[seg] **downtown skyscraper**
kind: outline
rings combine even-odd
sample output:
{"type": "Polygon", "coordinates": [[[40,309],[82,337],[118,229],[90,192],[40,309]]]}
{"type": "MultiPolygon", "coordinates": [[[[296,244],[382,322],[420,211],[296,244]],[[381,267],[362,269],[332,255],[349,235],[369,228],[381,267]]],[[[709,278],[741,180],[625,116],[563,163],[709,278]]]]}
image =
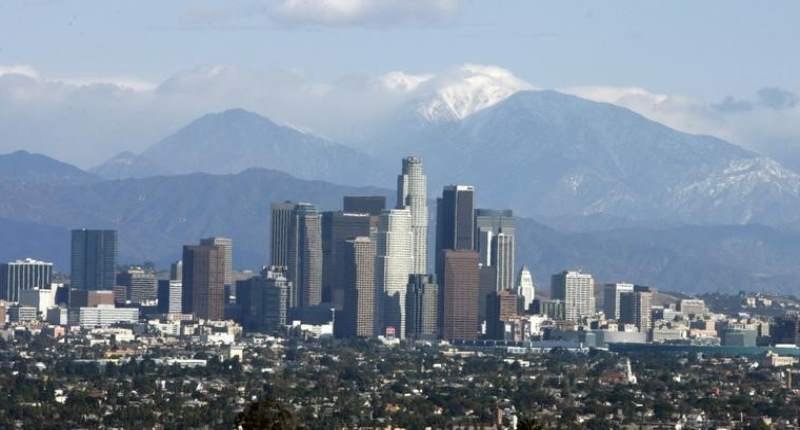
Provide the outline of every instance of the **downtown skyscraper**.
{"type": "Polygon", "coordinates": [[[307,203],[297,203],[292,213],[290,228],[288,236],[288,264],[287,279],[295,287],[290,302],[290,307],[306,307],[320,304],[322,296],[322,275],[323,265],[321,225],[322,216],[314,205],[307,203]]]}
{"type": "Polygon", "coordinates": [[[591,274],[580,272],[582,271],[565,271],[552,275],[551,281],[551,299],[560,300],[564,303],[565,309],[565,319],[569,321],[579,322],[584,318],[594,315],[595,311],[594,280],[591,274]]]}
{"type": "Polygon", "coordinates": [[[377,254],[375,262],[375,274],[376,286],[381,297],[379,314],[382,319],[380,326],[384,331],[390,327],[400,338],[405,338],[406,316],[405,312],[407,287],[412,268],[412,233],[411,228],[412,218],[409,209],[392,209],[383,212],[380,217],[380,224],[377,239],[377,254]]]}
{"type": "Polygon", "coordinates": [[[295,203],[287,201],[280,203],[273,203],[271,207],[271,266],[286,268],[286,277],[292,286],[289,303],[290,308],[304,307],[318,305],[322,298],[323,255],[322,244],[322,216],[314,205],[307,203],[295,203]]]}
{"type": "Polygon", "coordinates": [[[357,237],[370,237],[372,217],[369,213],[350,213],[339,211],[322,212],[322,253],[323,257],[322,286],[323,301],[333,303],[336,310],[342,310],[344,305],[345,275],[345,263],[342,259],[347,240],[353,239],[357,237]]]}
{"type": "Polygon", "coordinates": [[[289,235],[291,228],[295,203],[288,201],[278,203],[271,204],[271,225],[270,262],[269,266],[288,267],[289,235]]]}
{"type": "Polygon", "coordinates": [[[514,287],[515,253],[515,223],[512,210],[476,209],[475,214],[475,249],[480,253],[480,262],[483,267],[493,267],[496,276],[495,291],[510,290],[514,287]]]}
{"type": "Polygon", "coordinates": [[[472,250],[474,246],[474,187],[466,185],[449,185],[444,187],[442,197],[437,198],[436,256],[435,256],[437,277],[441,279],[443,259],[442,252],[447,249],[456,250],[472,250]]]}
{"type": "Polygon", "coordinates": [[[427,195],[427,179],[423,172],[423,164],[421,158],[413,156],[402,159],[402,171],[397,180],[397,209],[407,208],[411,211],[412,251],[412,274],[427,274],[427,242],[428,220],[427,195]]]}
{"type": "Polygon", "coordinates": [[[375,287],[375,259],[376,253],[375,244],[367,237],[362,236],[346,240],[342,250],[341,262],[343,266],[344,302],[341,321],[344,327],[340,334],[345,337],[371,337],[375,335],[375,321],[376,313],[375,302],[376,298],[375,287]]]}
{"type": "Polygon", "coordinates": [[[441,197],[437,199],[436,264],[436,273],[439,284],[439,315],[441,335],[444,339],[457,340],[469,340],[477,337],[481,304],[479,261],[479,253],[474,250],[474,187],[465,185],[451,185],[445,187],[441,197]]]}
{"type": "Polygon", "coordinates": [[[216,245],[221,246],[224,252],[225,263],[226,265],[226,270],[224,278],[224,282],[226,286],[234,286],[233,267],[233,243],[232,239],[223,237],[211,237],[202,239],[201,238],[200,245],[216,245]]]}
{"type": "Polygon", "coordinates": [[[196,318],[211,320],[224,320],[224,293],[225,286],[224,279],[226,269],[224,248],[219,245],[187,245],[183,247],[182,302],[182,312],[193,314],[196,318]]]}
{"type": "Polygon", "coordinates": [[[112,290],[115,283],[115,277],[116,261],[118,253],[117,234],[116,230],[96,230],[78,229],[71,232],[71,271],[70,280],[71,288],[87,290],[112,290]]]}

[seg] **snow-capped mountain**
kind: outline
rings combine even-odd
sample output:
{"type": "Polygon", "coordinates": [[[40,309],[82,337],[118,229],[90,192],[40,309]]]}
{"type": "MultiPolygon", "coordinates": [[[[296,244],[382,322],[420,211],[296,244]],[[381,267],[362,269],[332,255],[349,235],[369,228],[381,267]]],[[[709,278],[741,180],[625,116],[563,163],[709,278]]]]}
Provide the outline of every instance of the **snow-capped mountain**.
{"type": "MultiPolygon", "coordinates": [[[[389,142],[392,153],[415,152],[424,156],[433,194],[444,184],[457,182],[476,185],[480,205],[513,208],[526,215],[551,217],[600,214],[639,220],[665,220],[694,223],[768,223],[773,225],[800,219],[800,176],[775,161],[714,137],[693,135],[676,131],[627,109],[550,91],[528,91],[520,90],[487,107],[448,122],[433,122],[424,117],[413,123],[402,123],[378,140],[389,142]]],[[[440,106],[441,98],[430,106],[440,106]]]]}
{"type": "Polygon", "coordinates": [[[493,66],[467,64],[455,70],[437,76],[431,75],[411,75],[399,72],[390,73],[381,78],[381,83],[387,88],[411,93],[410,105],[420,118],[434,123],[459,121],[479,111],[495,105],[518,91],[532,89],[531,85],[515,76],[508,70],[493,66]]]}

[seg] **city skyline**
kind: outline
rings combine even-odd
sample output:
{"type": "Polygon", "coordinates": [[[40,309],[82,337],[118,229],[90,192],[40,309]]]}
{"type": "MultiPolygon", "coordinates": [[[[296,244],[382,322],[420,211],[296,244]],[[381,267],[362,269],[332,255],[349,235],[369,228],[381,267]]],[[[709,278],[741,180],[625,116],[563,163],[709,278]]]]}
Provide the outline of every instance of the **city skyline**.
{"type": "Polygon", "coordinates": [[[306,430],[311,429],[655,430],[800,429],[800,112],[799,1],[587,0],[190,0],[115,2],[99,0],[0,0],[0,406],[0,430],[29,428],[306,430]]]}

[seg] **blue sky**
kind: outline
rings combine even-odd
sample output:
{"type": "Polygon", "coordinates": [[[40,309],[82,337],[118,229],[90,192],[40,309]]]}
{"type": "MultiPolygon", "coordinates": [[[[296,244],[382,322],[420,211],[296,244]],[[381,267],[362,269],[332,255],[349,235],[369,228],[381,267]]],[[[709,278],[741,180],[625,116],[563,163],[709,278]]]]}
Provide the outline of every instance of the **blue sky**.
{"type": "MultiPolygon", "coordinates": [[[[0,144],[0,153],[22,148],[44,152],[87,167],[125,149],[139,151],[204,111],[242,106],[290,124],[334,138],[346,139],[322,119],[342,110],[337,101],[358,99],[371,109],[375,93],[352,89],[393,71],[412,76],[435,75],[442,86],[464,78],[463,64],[475,64],[502,69],[535,88],[553,88],[625,106],[683,131],[713,134],[777,157],[800,157],[800,107],[796,96],[800,93],[800,2],[793,0],[762,2],[731,0],[612,1],[452,0],[243,0],[209,1],[7,0],[0,2],[0,133],[8,138],[0,144]],[[319,104],[330,109],[305,113],[303,104],[319,104]]],[[[509,81],[490,72],[499,86],[509,81]]]]}
{"type": "Polygon", "coordinates": [[[257,69],[280,67],[296,69],[320,79],[352,73],[375,74],[397,69],[413,72],[433,71],[468,62],[499,65],[542,87],[606,84],[645,87],[656,91],[685,93],[708,98],[748,94],[764,86],[800,87],[800,57],[797,52],[800,41],[800,1],[550,1],[463,1],[439,18],[398,20],[369,17],[335,25],[282,21],[269,11],[278,2],[262,1],[137,1],[133,2],[48,0],[0,2],[0,64],[28,64],[56,77],[133,76],[157,82],[180,70],[205,64],[230,64],[257,69]]]}

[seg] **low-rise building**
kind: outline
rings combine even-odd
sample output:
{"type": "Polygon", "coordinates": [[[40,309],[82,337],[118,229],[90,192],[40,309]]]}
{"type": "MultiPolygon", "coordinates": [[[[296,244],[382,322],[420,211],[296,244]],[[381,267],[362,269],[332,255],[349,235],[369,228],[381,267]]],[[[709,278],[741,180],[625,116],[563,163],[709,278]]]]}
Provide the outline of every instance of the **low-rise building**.
{"type": "Polygon", "coordinates": [[[122,322],[127,322],[132,323],[138,321],[139,317],[139,308],[117,308],[112,305],[101,305],[96,307],[80,307],[76,309],[70,309],[68,315],[68,321],[70,325],[91,326],[101,326],[110,325],[122,322]]]}

